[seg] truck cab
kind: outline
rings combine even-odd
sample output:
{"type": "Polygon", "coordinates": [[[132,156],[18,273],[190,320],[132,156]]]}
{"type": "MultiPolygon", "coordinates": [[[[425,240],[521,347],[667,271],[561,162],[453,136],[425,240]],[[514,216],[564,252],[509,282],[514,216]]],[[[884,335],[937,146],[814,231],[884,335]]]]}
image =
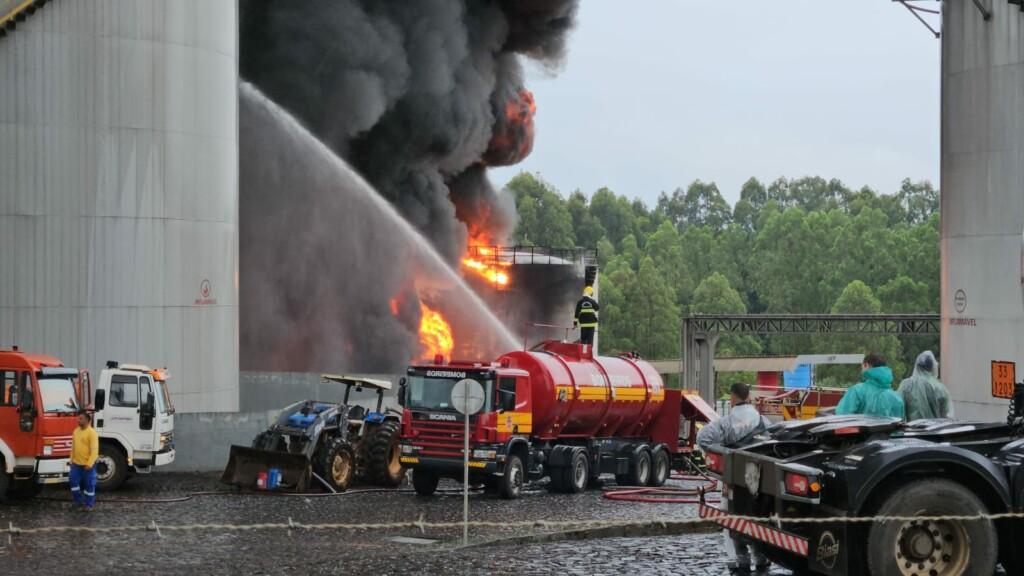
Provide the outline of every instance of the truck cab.
{"type": "Polygon", "coordinates": [[[94,422],[100,441],[100,455],[96,464],[98,488],[102,490],[117,489],[130,476],[136,473],[149,473],[155,467],[169,464],[174,461],[175,453],[173,434],[174,424],[174,409],[171,402],[167,383],[169,375],[166,369],[153,369],[147,366],[110,361],[99,376],[94,399],[94,422]]]}
{"type": "Polygon", "coordinates": [[[502,492],[511,491],[517,494],[525,480],[542,476],[542,469],[536,459],[529,457],[529,440],[532,424],[530,376],[528,372],[497,363],[444,363],[439,359],[433,364],[411,366],[402,382],[398,397],[403,405],[402,464],[413,468],[413,481],[421,493],[432,493],[441,477],[462,478],[465,416],[457,411],[451,400],[452,389],[459,380],[474,379],[484,388],[485,402],[479,413],[470,416],[470,481],[476,483],[481,482],[502,492]],[[509,467],[509,458],[514,455],[516,461],[509,467]],[[534,470],[527,468],[533,462],[534,470]]]}
{"type": "Polygon", "coordinates": [[[0,500],[13,496],[33,496],[43,485],[67,482],[73,431],[77,425],[77,414],[90,394],[88,372],[66,367],[58,358],[42,354],[26,353],[15,347],[9,350],[0,350],[0,500]]]}

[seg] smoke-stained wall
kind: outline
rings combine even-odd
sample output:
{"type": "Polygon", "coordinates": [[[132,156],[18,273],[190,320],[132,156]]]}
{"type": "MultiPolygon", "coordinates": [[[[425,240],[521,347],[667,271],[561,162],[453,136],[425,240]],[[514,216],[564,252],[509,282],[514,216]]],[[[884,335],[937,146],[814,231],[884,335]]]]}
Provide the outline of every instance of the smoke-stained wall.
{"type": "MultiPolygon", "coordinates": [[[[577,0],[426,0],[417,2],[369,0],[313,0],[298,2],[241,0],[241,76],[300,120],[312,133],[371,183],[436,249],[447,262],[456,267],[470,237],[489,243],[503,243],[515,224],[514,199],[496,191],[485,174],[488,166],[514,164],[532,150],[534,101],[523,83],[522,59],[529,58],[555,69],[564,57],[566,37],[574,22],[577,0]]],[[[322,261],[295,273],[295,258],[258,242],[243,241],[241,254],[242,328],[242,368],[248,370],[318,370],[288,351],[303,350],[303,357],[344,363],[344,369],[380,371],[398,370],[416,351],[416,330],[424,304],[453,306],[420,281],[405,261],[388,257],[404,236],[386,229],[354,240],[343,231],[330,232],[330,211],[315,210],[344,198],[346,191],[322,185],[298,193],[277,171],[278,197],[268,203],[262,192],[250,194],[246,183],[257,179],[250,170],[273,155],[274,142],[259,145],[259,157],[242,157],[241,219],[244,239],[255,225],[264,238],[284,238],[307,254],[325,254],[322,261]],[[336,299],[350,293],[359,306],[341,305],[336,299]],[[316,287],[317,276],[335,280],[335,286],[316,287]],[[288,329],[274,330],[277,319],[288,319],[288,329]]],[[[489,327],[483,321],[475,334],[469,324],[462,327],[463,341],[487,340],[489,327]]]]}
{"type": "Polygon", "coordinates": [[[0,41],[0,346],[20,345],[23,349],[56,355],[69,365],[98,371],[108,359],[169,367],[172,397],[180,411],[234,411],[238,405],[237,210],[237,8],[235,0],[134,2],[62,0],[47,2],[0,41]]]}

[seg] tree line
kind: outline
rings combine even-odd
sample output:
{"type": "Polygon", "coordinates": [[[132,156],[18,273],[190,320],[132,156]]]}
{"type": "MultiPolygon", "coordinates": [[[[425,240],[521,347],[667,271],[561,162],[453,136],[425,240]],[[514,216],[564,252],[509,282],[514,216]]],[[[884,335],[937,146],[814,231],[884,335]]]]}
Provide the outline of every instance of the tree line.
{"type": "MultiPolygon", "coordinates": [[[[661,193],[655,207],[602,187],[589,197],[577,189],[566,197],[535,174],[520,173],[505,186],[514,195],[520,217],[513,240],[520,245],[596,248],[600,265],[601,351],[635,351],[648,358],[674,358],[680,356],[679,319],[684,313],[936,313],[939,309],[939,192],[927,181],[903,180],[899,190],[882,194],[868,187],[851,189],[838,180],[809,177],[794,179],[779,178],[767,185],[752,177],[742,185],[737,203],[729,205],[715,184],[696,180],[687,187],[661,193]]],[[[897,375],[907,375],[917,353],[926,347],[937,351],[937,338],[847,335],[827,338],[792,336],[722,338],[718,347],[718,356],[874,352],[886,356],[897,375]]],[[[857,378],[856,368],[824,368],[818,371],[818,384],[845,384],[857,378]]]]}

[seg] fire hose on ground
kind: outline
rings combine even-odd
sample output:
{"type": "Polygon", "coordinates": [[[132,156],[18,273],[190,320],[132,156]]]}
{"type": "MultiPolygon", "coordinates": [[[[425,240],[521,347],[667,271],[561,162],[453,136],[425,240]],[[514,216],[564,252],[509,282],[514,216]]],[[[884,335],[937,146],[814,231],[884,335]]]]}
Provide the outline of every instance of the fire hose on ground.
{"type": "Polygon", "coordinates": [[[704,502],[711,503],[719,503],[720,497],[710,497],[706,495],[720,492],[718,482],[704,474],[695,475],[689,474],[674,473],[669,477],[674,480],[700,483],[696,486],[668,487],[620,487],[603,491],[603,497],[611,500],[644,503],[669,504],[697,504],[701,502],[701,495],[704,494],[704,502]]]}

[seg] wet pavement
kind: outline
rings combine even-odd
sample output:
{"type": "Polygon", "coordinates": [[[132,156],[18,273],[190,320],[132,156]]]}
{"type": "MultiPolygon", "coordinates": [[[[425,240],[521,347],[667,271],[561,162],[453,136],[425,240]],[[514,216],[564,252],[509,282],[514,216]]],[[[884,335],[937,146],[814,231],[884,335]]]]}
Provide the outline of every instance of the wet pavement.
{"type": "MultiPolygon", "coordinates": [[[[624,536],[565,541],[545,535],[567,528],[504,526],[505,522],[599,520],[617,521],[684,518],[696,515],[696,505],[617,502],[603,498],[597,489],[580,495],[551,494],[539,487],[513,502],[482,493],[470,494],[471,519],[499,523],[495,526],[471,527],[470,540],[475,546],[461,548],[461,527],[437,527],[314,531],[278,529],[170,531],[62,532],[0,536],[0,563],[6,573],[141,574],[324,574],[369,573],[377,575],[433,574],[546,574],[599,576],[640,572],[646,575],[674,574],[711,575],[727,574],[721,533],[638,536],[635,530],[624,536]]],[[[225,490],[214,475],[161,473],[133,479],[117,493],[101,493],[97,508],[91,514],[70,510],[63,490],[47,489],[38,500],[0,505],[0,527],[12,522],[15,527],[75,526],[97,528],[131,525],[176,525],[195,524],[314,523],[459,522],[462,516],[461,495],[446,494],[424,499],[407,490],[358,493],[359,486],[345,495],[324,497],[236,494],[197,496],[181,502],[164,502],[196,492],[225,490]]]]}

